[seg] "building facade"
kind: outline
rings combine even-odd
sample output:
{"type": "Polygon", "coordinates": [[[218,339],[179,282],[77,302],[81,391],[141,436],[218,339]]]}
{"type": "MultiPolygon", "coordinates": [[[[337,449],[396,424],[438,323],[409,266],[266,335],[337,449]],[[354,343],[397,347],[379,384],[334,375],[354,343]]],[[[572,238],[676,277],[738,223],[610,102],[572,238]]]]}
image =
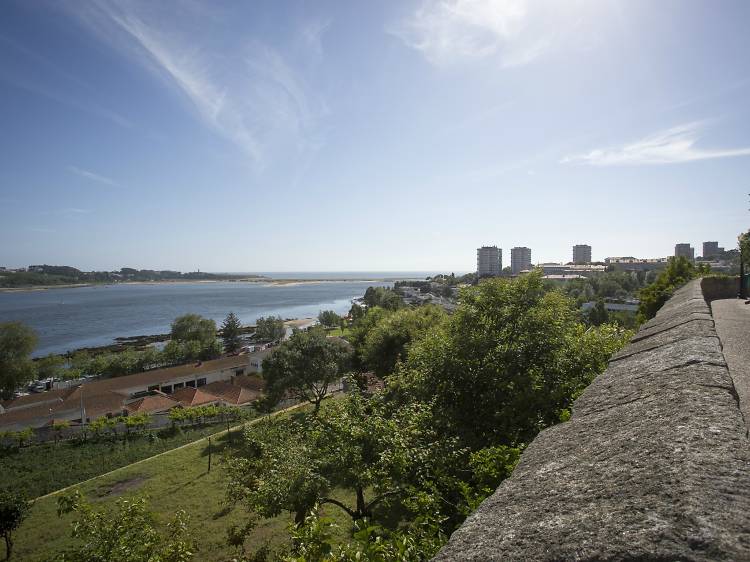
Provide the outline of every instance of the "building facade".
{"type": "Polygon", "coordinates": [[[477,272],[478,276],[500,276],[502,269],[502,249],[495,246],[484,246],[477,249],[477,272]]]}
{"type": "Polygon", "coordinates": [[[702,258],[706,259],[718,256],[719,254],[724,252],[724,248],[718,246],[718,241],[709,241],[707,242],[703,242],[702,249],[702,258]]]}
{"type": "Polygon", "coordinates": [[[688,243],[678,243],[675,247],[675,257],[684,257],[690,260],[694,260],[695,256],[695,251],[693,247],[688,243]]]}
{"type": "Polygon", "coordinates": [[[530,270],[532,266],[531,257],[531,249],[527,247],[515,247],[511,249],[511,274],[517,275],[523,271],[530,270]]]}
{"type": "Polygon", "coordinates": [[[578,245],[573,245],[573,263],[579,265],[590,264],[592,260],[591,253],[591,245],[582,244],[578,245]]]}

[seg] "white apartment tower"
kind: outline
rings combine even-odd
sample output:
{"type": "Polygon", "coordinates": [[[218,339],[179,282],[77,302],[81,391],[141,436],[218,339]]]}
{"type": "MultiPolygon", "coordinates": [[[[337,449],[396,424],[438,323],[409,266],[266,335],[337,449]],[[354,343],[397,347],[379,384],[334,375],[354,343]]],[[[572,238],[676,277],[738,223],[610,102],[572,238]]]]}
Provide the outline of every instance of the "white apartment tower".
{"type": "Polygon", "coordinates": [[[591,255],[591,246],[585,244],[573,245],[573,263],[577,265],[580,264],[590,264],[592,260],[591,255]]]}
{"type": "Polygon", "coordinates": [[[484,246],[477,249],[477,272],[478,276],[500,276],[502,269],[502,249],[495,246],[484,246]]]}
{"type": "Polygon", "coordinates": [[[523,271],[531,269],[531,249],[527,247],[515,247],[511,249],[511,273],[515,275],[523,271]]]}

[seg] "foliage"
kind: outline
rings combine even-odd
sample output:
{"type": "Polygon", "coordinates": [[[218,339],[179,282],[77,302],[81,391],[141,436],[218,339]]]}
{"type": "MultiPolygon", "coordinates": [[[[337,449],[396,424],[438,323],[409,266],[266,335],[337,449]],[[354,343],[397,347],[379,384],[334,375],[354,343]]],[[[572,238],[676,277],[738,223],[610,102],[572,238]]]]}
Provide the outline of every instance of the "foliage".
{"type": "Polygon", "coordinates": [[[4,537],[6,548],[6,560],[10,559],[12,555],[13,539],[13,534],[27,516],[32,504],[20,493],[5,489],[7,490],[0,490],[0,534],[4,537]]]}
{"type": "Polygon", "coordinates": [[[41,380],[52,378],[64,378],[65,368],[64,370],[65,361],[62,356],[51,354],[48,355],[40,359],[35,362],[37,378],[41,380]]]}
{"type": "Polygon", "coordinates": [[[404,306],[404,303],[398,293],[392,289],[384,287],[371,287],[373,286],[367,288],[363,298],[364,303],[369,307],[380,307],[389,310],[396,310],[404,306]]]}
{"type": "Polygon", "coordinates": [[[202,347],[216,339],[216,325],[214,321],[209,319],[204,318],[196,314],[186,314],[177,318],[172,322],[171,329],[171,339],[182,343],[194,341],[202,344],[202,347]]]}
{"type": "Polygon", "coordinates": [[[229,353],[237,352],[241,346],[241,333],[242,327],[239,318],[232,312],[230,312],[222,324],[221,329],[221,335],[224,346],[224,350],[229,353]]]}
{"type": "Polygon", "coordinates": [[[34,365],[30,359],[30,355],[36,346],[38,338],[33,330],[20,322],[0,323],[0,397],[7,399],[12,398],[14,391],[22,384],[34,379],[35,373],[34,365]]]}
{"type": "Polygon", "coordinates": [[[261,317],[256,320],[256,334],[257,338],[263,341],[277,341],[282,339],[286,332],[283,320],[279,317],[268,316],[270,317],[261,317]]]}
{"type": "Polygon", "coordinates": [[[393,372],[398,362],[406,359],[406,354],[410,345],[421,338],[430,330],[438,329],[447,317],[441,308],[430,305],[412,309],[401,309],[390,314],[384,314],[377,312],[384,310],[378,308],[369,310],[368,316],[372,316],[373,321],[362,322],[355,337],[355,351],[361,367],[373,371],[381,377],[387,376],[393,372]]]}
{"type": "Polygon", "coordinates": [[[63,496],[58,499],[58,515],[73,513],[78,517],[72,524],[72,537],[81,541],[78,545],[60,554],[58,561],[93,562],[183,562],[193,559],[197,548],[189,538],[188,515],[182,510],[176,512],[165,533],[160,533],[157,529],[153,515],[148,511],[146,498],[117,500],[114,515],[95,508],[82,498],[81,492],[77,491],[69,496],[63,496]]]}
{"type": "Polygon", "coordinates": [[[322,311],[318,314],[318,319],[321,325],[325,327],[335,327],[340,325],[341,321],[341,317],[334,311],[330,310],[322,311]]]}
{"type": "Polygon", "coordinates": [[[462,445],[476,451],[488,445],[518,445],[529,442],[539,430],[558,421],[561,410],[569,407],[575,397],[606,365],[609,356],[627,342],[630,334],[610,325],[588,329],[579,322],[572,301],[557,291],[546,292],[539,272],[510,281],[495,278],[463,291],[460,305],[448,322],[412,346],[407,360],[398,374],[396,387],[403,403],[418,400],[432,403],[435,422],[439,432],[457,437],[462,445]]]}
{"type": "Polygon", "coordinates": [[[586,319],[589,324],[593,326],[599,326],[609,321],[609,315],[605,305],[604,300],[600,298],[596,302],[592,308],[586,313],[586,319]]]}
{"type": "Polygon", "coordinates": [[[228,498],[232,503],[243,502],[254,512],[264,517],[273,517],[284,511],[294,512],[296,523],[301,524],[315,505],[333,504],[345,511],[355,521],[373,515],[375,506],[399,498],[410,484],[416,483],[428,470],[436,450],[435,437],[428,424],[428,408],[418,402],[389,413],[385,402],[376,399],[366,400],[356,392],[346,397],[328,404],[322,415],[300,420],[268,420],[248,428],[245,435],[246,443],[242,453],[228,461],[228,498]],[[353,506],[330,497],[330,492],[337,488],[352,490],[355,495],[353,506]]]}
{"type": "Polygon", "coordinates": [[[666,301],[671,297],[678,288],[704,271],[696,268],[693,262],[684,257],[671,257],[668,261],[667,267],[662,271],[653,283],[641,290],[639,295],[640,301],[638,313],[641,320],[653,318],[666,301]]]}
{"type": "MultiPolygon", "coordinates": [[[[51,442],[20,448],[7,448],[0,450],[0,472],[3,476],[3,484],[25,493],[30,497],[40,496],[186,444],[219,431],[216,425],[224,422],[222,417],[204,420],[214,425],[184,427],[180,432],[167,428],[145,432],[120,433],[118,439],[103,424],[98,435],[90,435],[86,441],[77,439],[62,441],[56,445],[51,442]]],[[[8,439],[16,439],[13,432],[8,439]]]]}
{"type": "Polygon", "coordinates": [[[266,383],[266,391],[269,403],[275,404],[288,395],[314,404],[317,412],[321,401],[327,395],[329,385],[342,377],[349,367],[351,353],[348,344],[337,338],[327,338],[324,331],[318,327],[305,332],[297,331],[272,354],[264,359],[262,373],[266,383]]]}

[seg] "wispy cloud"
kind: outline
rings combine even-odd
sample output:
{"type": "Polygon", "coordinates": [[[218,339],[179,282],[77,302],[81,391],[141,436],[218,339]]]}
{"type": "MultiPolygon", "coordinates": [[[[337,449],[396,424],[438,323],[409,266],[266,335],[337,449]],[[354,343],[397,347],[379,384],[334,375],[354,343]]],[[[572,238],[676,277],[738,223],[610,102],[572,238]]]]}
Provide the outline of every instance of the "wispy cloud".
{"type": "MultiPolygon", "coordinates": [[[[148,67],[185,95],[204,123],[240,148],[261,168],[266,164],[273,146],[283,143],[291,143],[303,148],[307,147],[307,139],[312,136],[317,113],[301,73],[296,71],[280,52],[265,44],[241,34],[228,33],[219,40],[206,34],[203,15],[189,4],[182,4],[183,10],[164,18],[155,3],[119,3],[95,2],[82,8],[77,3],[77,16],[104,40],[117,48],[134,56],[138,62],[148,67]]],[[[320,48],[320,37],[327,27],[323,24],[308,28],[307,35],[320,48]]]]}
{"type": "Polygon", "coordinates": [[[498,58],[502,66],[508,67],[525,65],[540,57],[551,45],[552,33],[544,33],[532,18],[532,10],[540,13],[539,6],[528,0],[426,0],[412,16],[389,30],[408,46],[420,52],[433,64],[442,65],[468,59],[498,58]]]}
{"type": "Polygon", "coordinates": [[[105,176],[74,166],[70,165],[67,169],[69,172],[79,176],[93,181],[111,186],[117,186],[118,184],[113,180],[105,176]]]}
{"type": "Polygon", "coordinates": [[[560,163],[577,163],[600,166],[663,164],[672,164],[711,159],[744,156],[750,155],[750,147],[710,149],[696,147],[700,131],[703,127],[703,122],[693,122],[671,128],[648,136],[640,140],[621,146],[595,149],[583,154],[570,156],[562,159],[560,163]]]}

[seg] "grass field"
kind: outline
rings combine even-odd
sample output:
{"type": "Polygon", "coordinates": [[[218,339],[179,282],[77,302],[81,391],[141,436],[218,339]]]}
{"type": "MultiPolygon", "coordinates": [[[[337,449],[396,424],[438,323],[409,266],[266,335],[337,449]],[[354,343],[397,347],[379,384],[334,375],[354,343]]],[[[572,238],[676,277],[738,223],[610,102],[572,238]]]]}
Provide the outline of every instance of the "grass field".
{"type": "Polygon", "coordinates": [[[209,426],[186,427],[181,431],[164,430],[156,432],[157,438],[149,439],[146,435],[132,436],[126,440],[120,438],[114,441],[102,437],[99,441],[90,440],[85,443],[74,441],[41,444],[14,450],[0,451],[0,472],[3,476],[2,486],[26,493],[29,498],[34,498],[178,447],[219,431],[224,424],[214,424],[209,426]]]}
{"type": "MultiPolygon", "coordinates": [[[[208,472],[208,441],[204,439],[125,467],[72,487],[78,489],[96,505],[112,505],[118,497],[147,495],[150,501],[150,508],[161,522],[167,522],[178,509],[185,509],[190,515],[191,536],[201,548],[195,560],[229,560],[237,553],[226,544],[226,531],[232,524],[242,524],[247,516],[241,507],[228,509],[224,503],[225,486],[220,452],[231,446],[224,431],[212,436],[213,455],[212,470],[208,472]]],[[[70,536],[71,515],[59,519],[56,512],[58,493],[37,499],[28,518],[15,534],[14,559],[35,561],[49,558],[73,541],[70,536]]],[[[267,543],[273,546],[288,541],[288,526],[292,521],[291,515],[285,514],[274,519],[260,522],[248,541],[249,550],[255,550],[267,543]]],[[[342,531],[348,527],[348,517],[338,508],[332,506],[322,512],[341,523],[342,531]]],[[[341,494],[335,494],[340,499],[351,503],[351,498],[341,494]]]]}

